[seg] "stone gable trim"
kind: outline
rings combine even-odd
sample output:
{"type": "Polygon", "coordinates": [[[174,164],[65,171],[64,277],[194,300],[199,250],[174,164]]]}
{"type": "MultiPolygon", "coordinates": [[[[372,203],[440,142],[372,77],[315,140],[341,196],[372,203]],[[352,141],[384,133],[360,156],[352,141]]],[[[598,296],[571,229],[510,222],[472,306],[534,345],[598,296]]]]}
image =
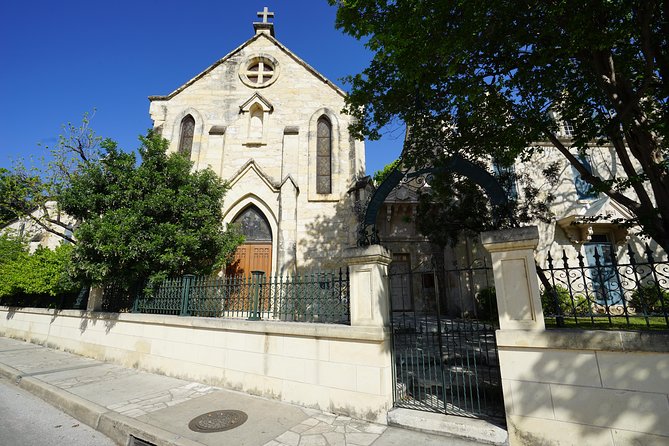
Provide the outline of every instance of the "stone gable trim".
{"type": "Polygon", "coordinates": [[[288,174],[282,181],[280,185],[280,188],[283,188],[283,186],[286,182],[290,181],[297,192],[299,195],[299,188],[296,182],[291,174],[288,174]]]}
{"type": "Polygon", "coordinates": [[[281,183],[276,182],[273,178],[266,174],[257,164],[254,159],[249,159],[232,177],[229,181],[231,189],[247,172],[251,171],[255,172],[258,177],[265,182],[272,192],[278,193],[281,187],[281,183]]]}
{"type": "Polygon", "coordinates": [[[254,93],[251,97],[240,106],[240,113],[249,112],[250,108],[252,104],[257,103],[261,104],[263,111],[268,112],[273,112],[273,106],[268,100],[258,93],[254,93]]]}
{"type": "Polygon", "coordinates": [[[168,95],[153,95],[148,97],[149,102],[165,100],[169,100],[206,75],[256,40],[261,38],[265,38],[275,45],[287,55],[313,75],[331,88],[336,92],[343,97],[347,96],[346,92],[329,80],[282,44],[275,38],[264,33],[260,33],[252,37],[200,73],[168,95]]]}

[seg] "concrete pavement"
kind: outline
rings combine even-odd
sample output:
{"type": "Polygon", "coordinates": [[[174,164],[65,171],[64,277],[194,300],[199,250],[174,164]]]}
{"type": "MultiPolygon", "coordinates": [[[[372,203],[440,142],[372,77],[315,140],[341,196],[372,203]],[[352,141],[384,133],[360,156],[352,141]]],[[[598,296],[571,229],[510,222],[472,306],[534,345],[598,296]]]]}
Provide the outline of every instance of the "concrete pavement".
{"type": "Polygon", "coordinates": [[[127,368],[0,336],[0,375],[106,435],[120,445],[126,445],[131,436],[157,446],[194,446],[226,444],[244,446],[349,446],[438,445],[469,446],[483,443],[435,435],[366,422],[198,383],[127,368]],[[218,410],[241,410],[247,414],[248,420],[238,427],[221,432],[207,433],[192,431],[188,423],[199,415],[218,410]]]}

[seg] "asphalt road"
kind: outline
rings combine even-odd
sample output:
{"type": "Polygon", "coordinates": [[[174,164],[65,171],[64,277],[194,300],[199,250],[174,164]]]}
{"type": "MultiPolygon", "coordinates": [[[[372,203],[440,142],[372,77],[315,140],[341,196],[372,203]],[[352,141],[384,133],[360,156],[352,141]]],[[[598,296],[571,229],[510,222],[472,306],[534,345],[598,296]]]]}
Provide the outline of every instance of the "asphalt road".
{"type": "Polygon", "coordinates": [[[20,388],[12,384],[4,378],[0,378],[0,446],[112,446],[116,445],[109,438],[105,436],[20,388]]]}

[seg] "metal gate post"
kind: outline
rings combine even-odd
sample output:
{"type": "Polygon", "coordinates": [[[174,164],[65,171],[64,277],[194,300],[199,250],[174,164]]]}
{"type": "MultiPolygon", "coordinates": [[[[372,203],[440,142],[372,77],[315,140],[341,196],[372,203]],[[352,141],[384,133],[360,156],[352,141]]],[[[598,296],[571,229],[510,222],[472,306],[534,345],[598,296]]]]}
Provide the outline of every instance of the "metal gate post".
{"type": "Polygon", "coordinates": [[[262,284],[265,273],[264,271],[252,271],[252,281],[251,285],[252,289],[252,299],[250,313],[248,320],[261,320],[259,306],[262,284]]]}
{"type": "Polygon", "coordinates": [[[189,298],[190,296],[192,283],[194,276],[189,274],[187,274],[182,277],[181,302],[181,307],[180,316],[189,316],[188,307],[189,298]]]}

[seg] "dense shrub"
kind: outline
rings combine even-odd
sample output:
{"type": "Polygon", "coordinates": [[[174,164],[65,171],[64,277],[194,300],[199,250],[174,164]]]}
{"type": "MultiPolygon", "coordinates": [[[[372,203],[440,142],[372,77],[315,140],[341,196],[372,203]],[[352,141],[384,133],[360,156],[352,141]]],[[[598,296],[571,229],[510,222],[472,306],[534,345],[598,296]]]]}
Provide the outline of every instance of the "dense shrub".
{"type": "Polygon", "coordinates": [[[588,300],[582,295],[578,294],[574,294],[572,298],[568,289],[560,285],[556,285],[553,290],[548,289],[544,289],[541,295],[541,301],[543,310],[545,315],[551,317],[559,315],[566,316],[580,316],[592,313],[588,300]],[[555,296],[557,294],[557,300],[555,296]]]}
{"type": "Polygon", "coordinates": [[[53,250],[42,248],[37,249],[33,254],[29,254],[25,245],[21,240],[0,236],[0,298],[4,304],[17,305],[17,302],[27,305],[28,301],[33,306],[42,306],[46,307],[56,305],[66,296],[70,296],[78,293],[81,287],[70,277],[72,245],[62,245],[53,250]]]}
{"type": "Polygon", "coordinates": [[[634,291],[628,303],[628,307],[632,307],[636,313],[643,314],[663,313],[663,301],[664,303],[664,310],[669,312],[669,291],[660,288],[654,284],[647,284],[640,287],[634,291]]]}

